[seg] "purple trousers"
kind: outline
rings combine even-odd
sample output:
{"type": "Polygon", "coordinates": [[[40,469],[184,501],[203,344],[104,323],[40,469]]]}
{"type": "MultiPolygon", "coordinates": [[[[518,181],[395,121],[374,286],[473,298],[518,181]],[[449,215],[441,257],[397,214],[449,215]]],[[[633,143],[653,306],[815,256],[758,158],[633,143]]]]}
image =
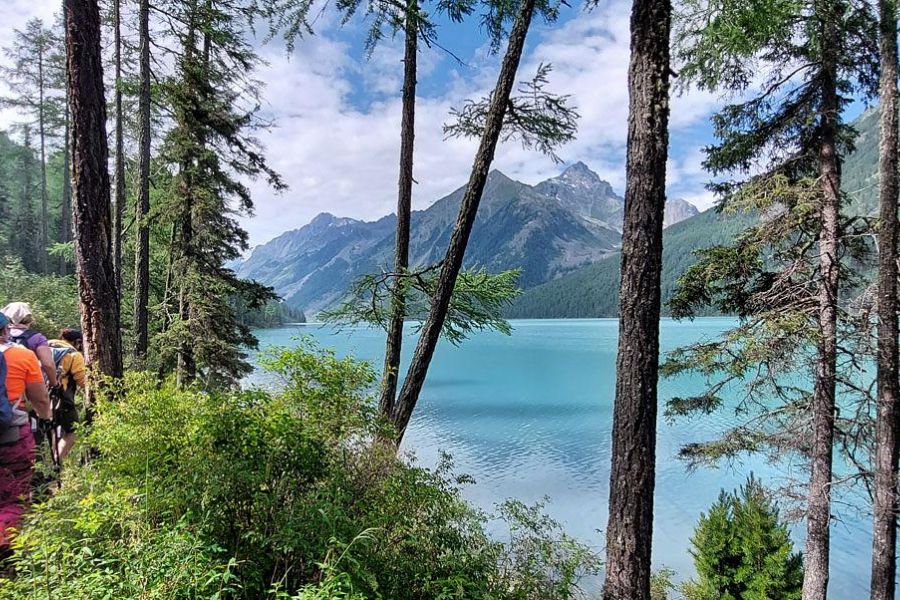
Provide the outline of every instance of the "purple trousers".
{"type": "Polygon", "coordinates": [[[20,426],[19,441],[6,445],[0,445],[0,550],[7,548],[15,529],[19,528],[22,516],[31,499],[31,489],[35,458],[35,442],[29,423],[20,426]]]}

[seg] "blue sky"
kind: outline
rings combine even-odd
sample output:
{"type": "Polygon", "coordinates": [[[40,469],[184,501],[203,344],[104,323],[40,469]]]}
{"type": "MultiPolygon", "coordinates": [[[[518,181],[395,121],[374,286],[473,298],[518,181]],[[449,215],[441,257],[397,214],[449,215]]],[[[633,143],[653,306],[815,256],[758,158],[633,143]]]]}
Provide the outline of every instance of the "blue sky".
{"type": "MultiPolygon", "coordinates": [[[[291,189],[277,195],[260,182],[252,184],[257,215],[244,221],[253,245],[262,243],[288,229],[299,228],[321,212],[363,219],[375,219],[394,211],[398,165],[402,39],[385,39],[368,61],[362,48],[368,25],[361,16],[342,28],[333,14],[326,12],[318,18],[316,35],[300,40],[290,55],[278,40],[258,47],[267,64],[254,74],[262,83],[262,111],[276,126],[260,135],[271,164],[281,173],[291,189]]],[[[558,23],[534,22],[519,75],[522,80],[530,78],[540,63],[552,63],[551,86],[555,92],[570,94],[582,116],[577,140],[558,151],[566,164],[582,160],[623,194],[627,103],[628,32],[630,1],[604,2],[588,13],[577,6],[564,9],[558,23]]],[[[476,20],[461,24],[442,23],[438,32],[440,43],[464,60],[462,65],[437,47],[421,51],[418,98],[414,206],[422,209],[466,182],[477,142],[469,140],[445,140],[441,129],[451,107],[460,105],[465,99],[484,95],[494,84],[499,58],[489,54],[486,37],[476,20]]],[[[721,103],[710,94],[692,93],[672,99],[669,196],[685,198],[704,209],[713,202],[706,190],[701,148],[711,140],[708,118],[721,103]]],[[[557,174],[565,167],[511,142],[499,147],[494,167],[530,185],[557,174]]],[[[7,46],[13,27],[21,27],[33,15],[47,19],[59,5],[58,0],[4,0],[0,5],[0,45],[7,46]]],[[[0,112],[0,128],[7,126],[16,116],[0,112]]]]}

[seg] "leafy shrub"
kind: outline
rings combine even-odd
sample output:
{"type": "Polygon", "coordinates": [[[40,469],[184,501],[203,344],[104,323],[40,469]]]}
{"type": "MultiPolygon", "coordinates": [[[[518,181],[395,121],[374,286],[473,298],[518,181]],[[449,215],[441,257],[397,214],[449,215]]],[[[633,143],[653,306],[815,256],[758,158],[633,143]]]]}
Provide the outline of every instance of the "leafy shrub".
{"type": "Polygon", "coordinates": [[[397,600],[432,598],[535,600],[574,597],[581,574],[597,572],[597,556],[567,537],[536,508],[511,503],[499,511],[516,534],[507,545],[490,539],[485,532],[487,517],[461,500],[460,487],[467,479],[454,476],[448,459],[435,471],[404,464],[374,438],[381,429],[368,390],[375,378],[368,366],[307,345],[269,357],[267,364],[287,383],[277,395],[260,390],[209,394],[158,384],[146,375],[130,376],[121,400],[100,399],[93,426],[82,442],[96,449],[98,456],[87,464],[68,463],[61,492],[33,510],[16,542],[16,580],[0,584],[0,595],[14,599],[35,597],[64,598],[273,598],[301,600],[379,598],[397,600]]]}
{"type": "Polygon", "coordinates": [[[35,316],[36,328],[49,336],[56,337],[61,328],[76,327],[80,324],[79,300],[75,278],[71,276],[62,277],[53,275],[41,275],[27,272],[19,262],[7,258],[5,262],[0,262],[0,307],[14,301],[29,301],[35,316]]]}

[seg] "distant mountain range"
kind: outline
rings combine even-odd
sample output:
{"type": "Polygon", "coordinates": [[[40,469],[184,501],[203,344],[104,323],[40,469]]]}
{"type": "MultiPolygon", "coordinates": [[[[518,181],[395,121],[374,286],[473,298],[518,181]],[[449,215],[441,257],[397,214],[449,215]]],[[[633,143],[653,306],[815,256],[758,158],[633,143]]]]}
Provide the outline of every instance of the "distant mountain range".
{"type": "MultiPolygon", "coordinates": [[[[494,272],[515,268],[521,269],[519,284],[524,290],[540,285],[595,262],[619,249],[625,200],[605,181],[580,161],[566,169],[561,175],[532,186],[511,179],[497,170],[489,175],[466,256],[466,267],[483,267],[494,272]]],[[[352,281],[360,275],[390,268],[393,261],[395,215],[390,215],[376,221],[368,222],[322,213],[305,227],[284,233],[266,244],[256,247],[248,259],[238,266],[238,275],[270,285],[291,305],[313,314],[333,305],[343,297],[352,281]]],[[[410,256],[413,265],[432,264],[443,257],[465,188],[461,187],[424,210],[412,214],[410,256]]],[[[682,199],[669,201],[666,211],[666,226],[697,215],[697,208],[682,199]]]]}
{"type": "MultiPolygon", "coordinates": [[[[610,317],[616,314],[624,199],[583,163],[575,163],[558,176],[531,186],[512,180],[496,170],[490,174],[466,257],[467,266],[485,266],[490,272],[521,267],[520,287],[525,291],[507,311],[508,318],[536,318],[610,317]]],[[[272,285],[287,302],[311,315],[340,301],[354,278],[392,265],[395,219],[394,214],[370,223],[326,214],[317,216],[312,222],[254,249],[252,254],[239,268],[239,275],[272,285]]],[[[687,201],[673,198],[666,206],[664,239],[663,300],[667,300],[676,287],[678,278],[694,260],[694,250],[730,240],[753,221],[747,215],[723,215],[711,210],[701,213],[687,201]]],[[[880,135],[878,112],[868,110],[853,124],[858,133],[855,150],[843,162],[843,186],[848,198],[848,213],[871,214],[877,207],[877,160],[880,135]]],[[[459,189],[412,216],[411,262],[422,266],[442,258],[464,189],[459,189]]]]}

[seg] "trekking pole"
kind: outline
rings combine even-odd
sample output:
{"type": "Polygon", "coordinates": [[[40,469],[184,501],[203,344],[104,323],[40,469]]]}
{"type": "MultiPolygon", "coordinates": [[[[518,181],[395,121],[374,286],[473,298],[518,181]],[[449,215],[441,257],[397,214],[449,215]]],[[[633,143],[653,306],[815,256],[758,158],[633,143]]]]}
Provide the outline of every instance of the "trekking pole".
{"type": "Polygon", "coordinates": [[[61,459],[59,450],[60,432],[61,428],[57,422],[57,410],[61,401],[61,393],[58,388],[53,388],[50,393],[51,399],[51,417],[50,426],[46,436],[50,449],[50,454],[53,467],[53,471],[57,485],[57,489],[61,489],[61,459]]]}

